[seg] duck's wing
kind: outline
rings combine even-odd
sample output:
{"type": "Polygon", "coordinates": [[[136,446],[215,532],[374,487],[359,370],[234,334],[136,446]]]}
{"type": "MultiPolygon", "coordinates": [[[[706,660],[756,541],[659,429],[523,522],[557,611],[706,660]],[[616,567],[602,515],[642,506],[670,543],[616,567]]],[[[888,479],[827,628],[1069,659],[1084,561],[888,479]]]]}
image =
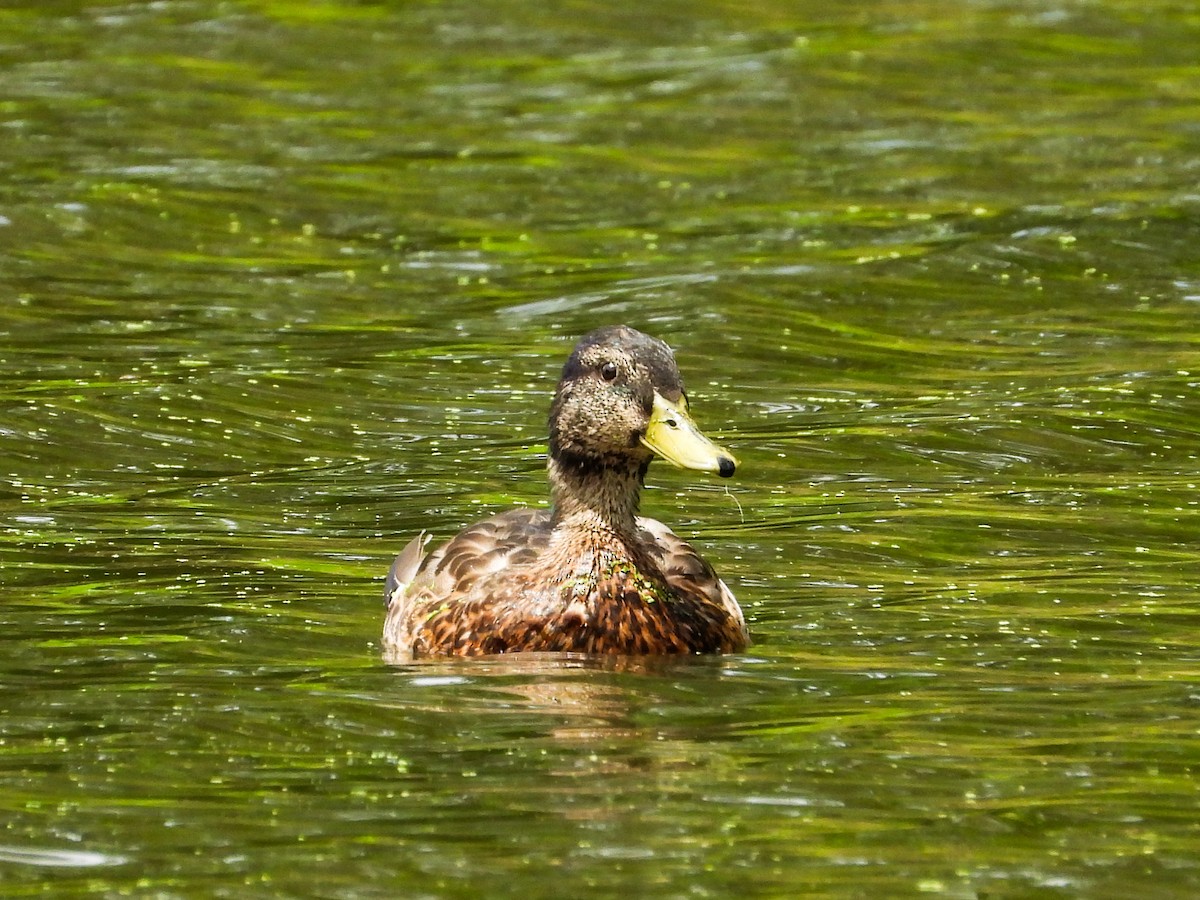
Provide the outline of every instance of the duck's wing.
{"type": "Polygon", "coordinates": [[[510,511],[472,525],[422,559],[424,546],[428,539],[423,533],[411,542],[394,562],[387,583],[387,596],[390,606],[405,597],[444,601],[467,595],[479,579],[531,562],[546,544],[549,532],[549,516],[548,511],[522,509],[510,511]]]}
{"type": "Polygon", "coordinates": [[[467,593],[478,580],[531,562],[545,546],[549,536],[549,512],[542,510],[512,510],[471,526],[452,539],[431,558],[426,568],[442,589],[434,593],[467,593]]]}
{"type": "Polygon", "coordinates": [[[670,585],[682,594],[701,597],[713,604],[723,608],[734,621],[748,642],[748,635],[742,611],[730,589],[718,576],[712,566],[689,544],[673,532],[669,527],[654,519],[639,517],[638,523],[648,537],[660,567],[670,585]]]}
{"type": "Polygon", "coordinates": [[[397,591],[402,594],[415,577],[425,556],[424,551],[431,537],[426,531],[422,532],[412,540],[396,558],[388,574],[385,584],[384,599],[386,604],[390,604],[397,591]]]}
{"type": "Polygon", "coordinates": [[[408,545],[394,563],[388,578],[388,606],[383,635],[384,655],[391,661],[406,661],[417,651],[418,634],[431,615],[451,609],[470,609],[479,602],[491,602],[504,594],[503,583],[510,570],[519,586],[519,575],[513,570],[536,559],[548,541],[551,519],[547,510],[513,510],[469,527],[422,559],[425,537],[420,536],[408,545]]]}

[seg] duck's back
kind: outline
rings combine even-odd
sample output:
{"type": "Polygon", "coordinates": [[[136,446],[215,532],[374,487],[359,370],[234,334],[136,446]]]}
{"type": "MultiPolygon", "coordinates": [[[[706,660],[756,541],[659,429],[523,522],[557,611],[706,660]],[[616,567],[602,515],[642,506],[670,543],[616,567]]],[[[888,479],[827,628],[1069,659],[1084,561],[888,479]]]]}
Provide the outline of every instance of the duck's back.
{"type": "Polygon", "coordinates": [[[639,537],[629,545],[554,531],[549,511],[514,510],[471,526],[420,562],[408,560],[413,572],[394,573],[389,580],[388,614],[384,632],[384,645],[393,659],[430,655],[477,655],[521,651],[568,651],[613,654],[693,653],[741,650],[747,643],[744,621],[732,594],[711,568],[688,544],[656,520],[638,519],[639,537]]]}

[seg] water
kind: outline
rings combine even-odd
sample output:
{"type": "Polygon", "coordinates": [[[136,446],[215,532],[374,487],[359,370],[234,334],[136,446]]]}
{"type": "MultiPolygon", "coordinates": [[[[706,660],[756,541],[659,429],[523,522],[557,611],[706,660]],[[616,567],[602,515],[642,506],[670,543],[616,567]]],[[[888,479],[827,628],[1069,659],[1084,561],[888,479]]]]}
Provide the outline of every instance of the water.
{"type": "Polygon", "coordinates": [[[1199,888],[1196,564],[1200,265],[1196,264],[1198,19],[1188,4],[1105,2],[611,5],[182,3],[13,5],[0,12],[0,606],[6,651],[0,665],[0,875],[5,896],[682,896],[1193,897],[1199,888]],[[716,659],[612,662],[532,657],[385,667],[378,656],[382,578],[392,555],[422,527],[444,536],[496,509],[544,503],[544,419],[558,368],[579,333],[622,320],[675,345],[697,419],[743,462],[730,485],[655,466],[643,507],[694,539],[742,599],[755,643],[747,654],[716,659]]]}

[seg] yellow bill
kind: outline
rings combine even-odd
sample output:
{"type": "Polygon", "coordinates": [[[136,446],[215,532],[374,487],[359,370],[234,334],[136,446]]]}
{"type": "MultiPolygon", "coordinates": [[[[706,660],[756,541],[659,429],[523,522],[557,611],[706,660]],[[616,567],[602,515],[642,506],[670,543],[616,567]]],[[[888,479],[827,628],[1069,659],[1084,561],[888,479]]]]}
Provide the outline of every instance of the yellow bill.
{"type": "Polygon", "coordinates": [[[644,445],[657,455],[681,468],[716,473],[723,477],[731,477],[737,466],[737,460],[729,451],[715,444],[700,431],[688,413],[685,400],[681,399],[679,403],[672,403],[656,392],[649,424],[641,440],[644,445]]]}

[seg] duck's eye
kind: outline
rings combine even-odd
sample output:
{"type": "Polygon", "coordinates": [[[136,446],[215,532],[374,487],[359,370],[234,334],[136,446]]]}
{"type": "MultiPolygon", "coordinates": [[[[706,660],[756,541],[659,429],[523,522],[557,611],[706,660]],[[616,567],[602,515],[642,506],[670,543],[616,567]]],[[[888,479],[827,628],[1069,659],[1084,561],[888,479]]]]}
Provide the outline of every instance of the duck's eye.
{"type": "Polygon", "coordinates": [[[601,376],[605,381],[610,382],[616,379],[618,372],[616,365],[611,362],[606,362],[601,365],[599,372],[601,376]]]}

